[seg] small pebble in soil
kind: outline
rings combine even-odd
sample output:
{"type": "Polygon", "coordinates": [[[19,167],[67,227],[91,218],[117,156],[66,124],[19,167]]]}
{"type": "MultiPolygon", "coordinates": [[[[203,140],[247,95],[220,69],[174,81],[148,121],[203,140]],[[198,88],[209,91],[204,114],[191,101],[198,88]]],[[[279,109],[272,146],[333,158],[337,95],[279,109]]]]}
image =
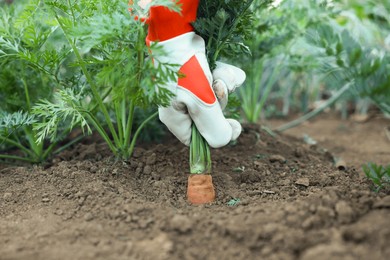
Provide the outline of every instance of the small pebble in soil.
{"type": "Polygon", "coordinates": [[[152,170],[151,166],[149,165],[147,165],[144,167],[143,174],[147,175],[151,174],[152,170]]]}
{"type": "Polygon", "coordinates": [[[132,220],[132,216],[131,215],[127,215],[125,219],[125,223],[130,223],[132,220]]]}
{"type": "Polygon", "coordinates": [[[286,159],[283,156],[279,155],[271,155],[269,158],[269,160],[271,163],[276,162],[282,163],[286,163],[286,159]]]}
{"type": "Polygon", "coordinates": [[[310,180],[307,178],[300,178],[294,183],[301,186],[308,187],[310,186],[310,180]]]}
{"type": "Polygon", "coordinates": [[[44,203],[46,203],[50,202],[50,199],[46,197],[42,199],[43,204],[44,203]]]}
{"type": "Polygon", "coordinates": [[[84,220],[86,221],[90,221],[93,220],[94,217],[93,216],[91,213],[86,213],[84,216],[84,220]]]}
{"type": "Polygon", "coordinates": [[[82,206],[84,204],[85,198],[86,197],[81,197],[80,199],[79,197],[78,204],[80,206],[82,206]]]}
{"type": "Polygon", "coordinates": [[[59,216],[63,215],[63,211],[59,209],[57,209],[54,213],[54,214],[59,216]]]}

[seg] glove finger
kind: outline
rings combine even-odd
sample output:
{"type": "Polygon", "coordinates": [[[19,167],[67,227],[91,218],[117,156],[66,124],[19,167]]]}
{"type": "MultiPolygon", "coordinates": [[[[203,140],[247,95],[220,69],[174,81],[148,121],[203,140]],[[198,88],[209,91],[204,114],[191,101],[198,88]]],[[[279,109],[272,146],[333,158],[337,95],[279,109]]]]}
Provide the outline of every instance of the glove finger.
{"type": "Polygon", "coordinates": [[[184,110],[180,109],[180,110],[176,109],[172,106],[167,107],[159,107],[159,117],[160,121],[164,123],[171,132],[185,145],[189,146],[191,138],[191,129],[192,121],[188,113],[184,110]]]}
{"type": "Polygon", "coordinates": [[[213,82],[213,90],[216,96],[222,110],[223,110],[226,108],[228,101],[228,92],[226,84],[222,81],[223,80],[218,79],[213,82]]]}
{"type": "Polygon", "coordinates": [[[233,119],[226,119],[230,125],[232,129],[232,134],[231,141],[236,140],[238,138],[242,131],[242,127],[240,123],[237,120],[233,119]]]}
{"type": "Polygon", "coordinates": [[[243,84],[246,78],[246,75],[244,71],[237,67],[224,63],[220,62],[216,62],[217,66],[213,71],[212,73],[214,81],[215,80],[222,80],[226,85],[227,89],[229,93],[233,92],[235,89],[243,84]]]}

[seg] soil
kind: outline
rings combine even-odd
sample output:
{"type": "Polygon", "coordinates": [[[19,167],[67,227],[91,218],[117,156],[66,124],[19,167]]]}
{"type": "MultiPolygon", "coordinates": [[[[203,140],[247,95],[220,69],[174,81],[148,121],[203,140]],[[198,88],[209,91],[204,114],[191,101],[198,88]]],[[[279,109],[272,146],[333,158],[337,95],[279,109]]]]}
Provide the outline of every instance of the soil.
{"type": "Polygon", "coordinates": [[[343,122],[338,119],[325,118],[295,129],[283,135],[273,136],[258,125],[246,125],[242,134],[236,143],[221,149],[212,149],[213,167],[213,178],[217,194],[217,201],[211,205],[193,206],[188,204],[185,197],[188,172],[188,149],[173,138],[169,138],[161,144],[140,144],[130,162],[114,161],[104,143],[87,140],[55,157],[50,165],[29,167],[0,166],[0,259],[304,259],[387,259],[390,254],[390,189],[384,189],[374,193],[372,185],[363,175],[359,165],[369,159],[381,163],[388,163],[390,142],[380,130],[389,125],[389,120],[380,119],[357,125],[353,121],[343,122]],[[302,131],[319,140],[317,145],[310,145],[301,140],[302,131]],[[343,158],[348,162],[346,168],[337,168],[334,162],[334,156],[343,158]],[[346,125],[336,135],[328,120],[346,125]],[[365,139],[356,139],[359,134],[365,139]]]}

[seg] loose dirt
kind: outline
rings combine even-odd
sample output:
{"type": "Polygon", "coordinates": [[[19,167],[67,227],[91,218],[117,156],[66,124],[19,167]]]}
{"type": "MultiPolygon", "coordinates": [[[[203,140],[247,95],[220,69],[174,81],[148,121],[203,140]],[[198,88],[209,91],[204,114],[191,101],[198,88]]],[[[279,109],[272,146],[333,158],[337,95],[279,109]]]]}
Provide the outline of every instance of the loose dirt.
{"type": "Polygon", "coordinates": [[[337,169],[332,161],[335,154],[319,145],[309,145],[297,138],[286,135],[273,136],[258,125],[246,125],[243,134],[236,143],[222,149],[212,150],[214,183],[217,191],[217,201],[211,205],[190,206],[185,199],[188,165],[188,149],[171,137],[161,144],[140,144],[129,162],[115,161],[104,144],[86,141],[54,158],[50,165],[30,167],[0,166],[0,259],[304,259],[386,259],[390,254],[390,191],[385,189],[375,194],[371,185],[358,168],[352,165],[343,170],[337,169]]]}

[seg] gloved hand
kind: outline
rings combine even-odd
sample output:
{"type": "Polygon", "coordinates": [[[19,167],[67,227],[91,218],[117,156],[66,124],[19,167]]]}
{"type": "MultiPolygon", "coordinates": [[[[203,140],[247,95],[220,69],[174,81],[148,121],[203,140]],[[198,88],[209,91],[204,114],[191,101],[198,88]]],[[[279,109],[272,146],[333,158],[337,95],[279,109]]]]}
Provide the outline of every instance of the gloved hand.
{"type": "Polygon", "coordinates": [[[241,126],[238,121],[231,119],[225,119],[222,110],[227,104],[228,93],[232,91],[243,83],[245,79],[245,73],[241,70],[228,64],[218,63],[217,67],[213,73],[214,77],[214,92],[211,86],[213,79],[205,54],[205,47],[203,39],[198,36],[193,31],[159,43],[170,56],[156,57],[161,62],[177,63],[181,65],[180,71],[185,77],[179,78],[177,82],[171,82],[164,86],[174,93],[175,97],[171,101],[171,105],[167,107],[159,107],[159,118],[178,139],[186,145],[190,145],[191,135],[191,125],[194,122],[202,136],[206,139],[210,146],[216,148],[221,147],[236,139],[241,132],[241,126]],[[218,102],[215,92],[219,98],[220,104],[218,102]]]}
{"type": "Polygon", "coordinates": [[[153,55],[156,66],[158,62],[176,64],[180,66],[179,72],[185,77],[179,77],[177,81],[167,83],[164,87],[168,89],[175,94],[169,106],[159,108],[159,118],[182,143],[189,145],[191,138],[191,126],[194,122],[198,130],[212,148],[216,148],[224,146],[239,136],[241,132],[241,126],[238,121],[224,118],[222,110],[226,105],[229,92],[233,91],[245,81],[245,74],[241,69],[219,62],[212,75],[206,58],[204,40],[194,32],[191,24],[196,18],[196,13],[199,0],[180,0],[182,10],[181,14],[174,13],[163,7],[157,6],[151,8],[149,17],[146,21],[149,25],[149,31],[146,41],[148,45],[154,42],[164,49],[165,55],[158,56],[153,55]]]}

